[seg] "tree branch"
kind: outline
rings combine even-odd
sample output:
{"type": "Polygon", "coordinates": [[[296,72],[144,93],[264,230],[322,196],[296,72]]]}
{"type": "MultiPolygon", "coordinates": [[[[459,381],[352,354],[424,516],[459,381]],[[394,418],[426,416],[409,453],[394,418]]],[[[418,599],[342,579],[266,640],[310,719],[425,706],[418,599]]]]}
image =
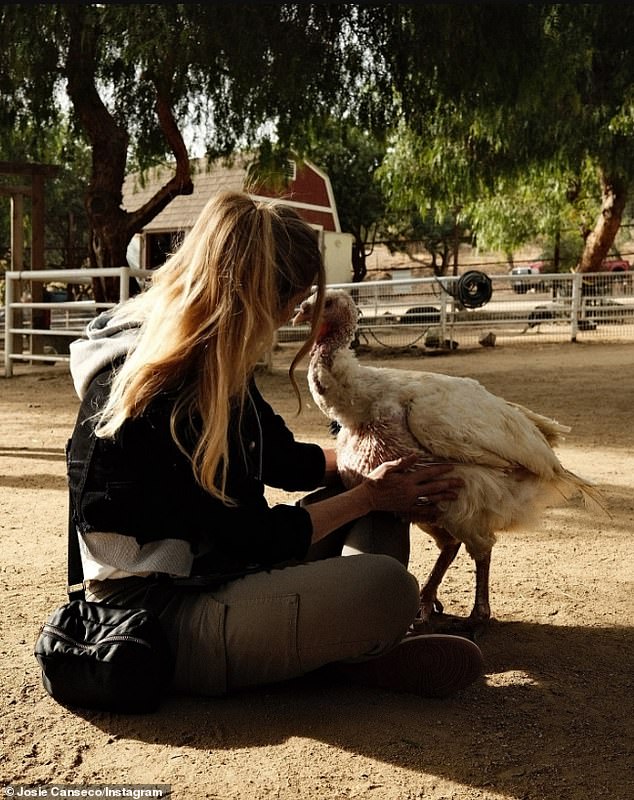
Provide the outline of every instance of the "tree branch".
{"type": "Polygon", "coordinates": [[[191,195],[194,188],[190,173],[190,165],[189,158],[185,144],[175,118],[166,92],[162,92],[156,80],[153,81],[157,94],[156,109],[161,129],[176,159],[176,168],[174,176],[165,184],[142,206],[133,212],[128,213],[128,229],[131,235],[139,231],[171,202],[178,195],[191,195]]]}

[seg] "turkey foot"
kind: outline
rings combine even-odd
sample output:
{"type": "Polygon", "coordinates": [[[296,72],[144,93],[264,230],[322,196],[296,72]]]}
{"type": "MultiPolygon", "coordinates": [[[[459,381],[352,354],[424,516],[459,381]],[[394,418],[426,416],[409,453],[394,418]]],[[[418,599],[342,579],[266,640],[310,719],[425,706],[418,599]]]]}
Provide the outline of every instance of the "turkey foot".
{"type": "Polygon", "coordinates": [[[480,630],[482,625],[469,617],[462,617],[449,614],[434,612],[431,616],[424,620],[419,613],[410,627],[410,635],[432,634],[436,634],[440,633],[453,635],[457,635],[474,640],[476,632],[480,630]]]}
{"type": "Polygon", "coordinates": [[[476,624],[485,624],[490,619],[489,586],[489,578],[491,554],[489,551],[483,558],[475,559],[476,577],[475,602],[469,618],[476,624]]]}
{"type": "Polygon", "coordinates": [[[442,603],[437,598],[438,589],[446,572],[458,553],[460,542],[447,535],[445,531],[435,529],[432,534],[441,549],[436,562],[421,592],[421,605],[417,616],[411,628],[419,633],[443,633],[469,636],[471,638],[486,626],[490,618],[489,590],[490,552],[484,556],[475,560],[476,580],[474,605],[469,617],[465,618],[454,615],[445,614],[442,603]]]}
{"type": "Polygon", "coordinates": [[[449,567],[454,560],[462,544],[443,529],[433,526],[428,529],[441,551],[420,593],[420,608],[417,617],[421,623],[429,623],[434,615],[443,615],[443,606],[438,597],[438,589],[449,567]]]}

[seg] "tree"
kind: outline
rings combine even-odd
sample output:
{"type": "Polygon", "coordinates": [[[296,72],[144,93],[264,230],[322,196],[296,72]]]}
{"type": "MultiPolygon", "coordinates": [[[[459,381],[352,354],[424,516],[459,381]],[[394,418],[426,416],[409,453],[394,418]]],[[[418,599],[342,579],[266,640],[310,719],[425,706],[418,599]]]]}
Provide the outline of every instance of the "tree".
{"type": "Polygon", "coordinates": [[[609,250],[620,225],[634,169],[634,44],[630,33],[634,28],[634,7],[620,4],[495,4],[441,5],[414,4],[397,8],[400,21],[386,50],[393,54],[390,65],[408,129],[422,154],[421,188],[445,194],[447,204],[465,205],[529,175],[547,171],[560,177],[562,195],[568,191],[567,176],[580,174],[589,162],[595,167],[601,199],[600,211],[582,250],[578,265],[579,271],[596,271],[609,250]],[[434,48],[420,45],[432,39],[434,48]]]}
{"type": "MultiPolygon", "coordinates": [[[[84,137],[91,149],[91,170],[84,199],[91,231],[91,264],[100,267],[125,265],[128,241],[176,196],[192,192],[189,160],[183,132],[188,124],[202,128],[209,157],[226,156],[236,148],[258,142],[264,125],[270,125],[280,146],[288,142],[292,131],[318,114],[348,111],[353,105],[367,117],[370,104],[356,82],[359,75],[376,71],[374,86],[381,86],[386,78],[366,60],[365,19],[373,10],[348,4],[132,4],[16,4],[0,8],[0,128],[20,130],[36,118],[41,135],[69,114],[74,135],[84,137]],[[164,160],[169,153],[176,162],[174,175],[147,203],[132,212],[122,209],[122,186],[126,172],[142,170],[164,160]],[[64,85],[69,103],[62,102],[64,85]]],[[[114,299],[112,286],[96,284],[97,299],[114,299]]]]}
{"type": "MultiPolygon", "coordinates": [[[[425,266],[431,266],[434,275],[441,276],[448,274],[452,255],[455,251],[456,230],[455,219],[449,215],[441,219],[432,208],[422,217],[420,209],[413,205],[408,208],[404,206],[398,206],[392,211],[388,210],[381,231],[381,239],[391,252],[405,252],[411,260],[425,266]],[[416,255],[422,246],[431,258],[431,265],[416,255]]],[[[461,241],[464,235],[458,230],[461,241]]]]}
{"type": "Polygon", "coordinates": [[[572,176],[567,182],[560,174],[531,170],[519,180],[500,179],[492,190],[471,204],[468,213],[471,224],[477,233],[477,243],[485,249],[505,251],[512,267],[513,252],[525,244],[541,242],[550,249],[550,256],[543,256],[552,262],[552,271],[573,267],[583,243],[578,230],[581,208],[572,202],[566,187],[573,184],[572,176]],[[566,251],[567,257],[564,264],[560,263],[562,250],[566,251]],[[562,231],[567,231],[565,248],[562,242],[562,231]],[[576,253],[571,264],[569,256],[570,252],[576,253]],[[569,247],[574,242],[573,250],[569,247]]]}
{"type": "Polygon", "coordinates": [[[399,219],[410,221],[431,254],[435,274],[445,274],[452,254],[454,273],[457,273],[459,244],[464,238],[467,227],[464,206],[480,195],[481,183],[477,166],[461,155],[456,147],[444,149],[448,140],[437,133],[424,138],[414,133],[404,121],[394,131],[385,159],[376,174],[387,197],[389,210],[399,219]]]}

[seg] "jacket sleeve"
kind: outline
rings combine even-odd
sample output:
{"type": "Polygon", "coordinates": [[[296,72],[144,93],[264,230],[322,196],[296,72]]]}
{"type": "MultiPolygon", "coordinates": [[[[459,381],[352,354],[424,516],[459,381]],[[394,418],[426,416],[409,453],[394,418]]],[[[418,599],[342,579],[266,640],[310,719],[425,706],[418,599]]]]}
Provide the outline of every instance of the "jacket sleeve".
{"type": "Polygon", "coordinates": [[[322,448],[315,444],[298,442],[283,420],[262,397],[256,387],[252,384],[251,395],[256,407],[262,431],[262,478],[266,485],[288,491],[309,491],[323,485],[325,473],[325,456],[322,448]]]}

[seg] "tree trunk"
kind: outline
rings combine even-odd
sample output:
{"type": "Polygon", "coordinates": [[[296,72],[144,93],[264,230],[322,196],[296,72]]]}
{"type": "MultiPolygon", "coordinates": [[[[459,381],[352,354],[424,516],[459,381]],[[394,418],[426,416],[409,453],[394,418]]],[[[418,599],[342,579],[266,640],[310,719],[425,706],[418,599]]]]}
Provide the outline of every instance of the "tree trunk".
{"type": "Polygon", "coordinates": [[[365,243],[355,237],[352,247],[353,282],[362,282],[367,275],[366,252],[365,243]]]}
{"type": "Polygon", "coordinates": [[[459,272],[459,252],[462,230],[458,220],[459,220],[459,215],[461,211],[461,207],[459,205],[454,211],[453,243],[453,275],[457,277],[459,272]]]}
{"type": "Polygon", "coordinates": [[[432,266],[433,272],[436,277],[442,277],[448,274],[449,261],[452,250],[450,249],[449,244],[445,239],[440,243],[441,251],[435,248],[431,250],[432,256],[432,266]],[[440,255],[440,263],[436,260],[440,255]]]}
{"type": "MultiPolygon", "coordinates": [[[[169,98],[169,86],[160,86],[155,76],[150,76],[157,98],[157,116],[167,144],[176,156],[176,170],[174,176],[141,207],[133,212],[126,212],[122,207],[122,189],[126,171],[129,137],[127,131],[119,126],[99,96],[95,79],[99,29],[90,7],[77,5],[70,16],[70,35],[65,71],[68,83],[68,92],[76,115],[92,146],[92,173],[85,197],[85,201],[91,233],[91,266],[99,268],[127,266],[127,247],[133,235],[138,232],[179,194],[191,194],[193,190],[187,151],[173,115],[169,98]]],[[[96,302],[117,302],[119,298],[118,280],[110,278],[92,282],[96,302]]]]}
{"type": "Polygon", "coordinates": [[[557,229],[554,240],[553,261],[553,269],[552,271],[557,273],[560,271],[561,257],[561,234],[559,229],[557,229]]]}
{"type": "Polygon", "coordinates": [[[577,272],[596,272],[601,271],[602,262],[608,254],[620,227],[627,196],[627,187],[626,182],[623,178],[616,176],[608,176],[601,174],[602,192],[602,207],[594,228],[586,238],[584,248],[577,268],[577,272]]]}

